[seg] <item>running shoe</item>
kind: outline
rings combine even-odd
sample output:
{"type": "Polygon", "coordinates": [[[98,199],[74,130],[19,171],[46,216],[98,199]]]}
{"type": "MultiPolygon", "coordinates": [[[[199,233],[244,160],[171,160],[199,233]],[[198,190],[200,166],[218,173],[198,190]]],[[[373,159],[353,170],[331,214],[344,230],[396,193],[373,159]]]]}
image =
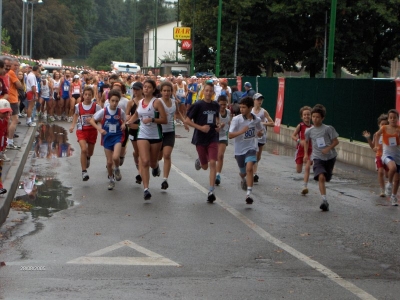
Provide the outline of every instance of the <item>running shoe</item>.
{"type": "Polygon", "coordinates": [[[30,122],[25,124],[29,127],[35,127],[36,125],[36,123],[34,122],[30,122]]]}
{"type": "Polygon", "coordinates": [[[141,184],[142,183],[142,179],[140,174],[136,176],[136,182],[137,184],[141,184]]]}
{"type": "Polygon", "coordinates": [[[144,191],[144,200],[150,200],[151,196],[152,196],[149,190],[148,189],[144,191]]]}
{"type": "Polygon", "coordinates": [[[385,191],[386,195],[391,195],[392,193],[392,184],[388,182],[389,183],[386,183],[385,187],[385,191]]]}
{"type": "Polygon", "coordinates": [[[53,122],[55,121],[55,117],[54,116],[50,116],[49,119],[52,123],[53,122]]]}
{"type": "Polygon", "coordinates": [[[241,188],[245,191],[247,191],[247,183],[245,178],[241,180],[241,188]]]}
{"type": "Polygon", "coordinates": [[[307,187],[305,186],[303,186],[301,193],[303,195],[309,194],[308,193],[309,191],[307,187]]]}
{"type": "Polygon", "coordinates": [[[398,200],[396,195],[391,195],[390,199],[391,201],[391,205],[394,206],[398,206],[398,200]]]}
{"type": "Polygon", "coordinates": [[[246,204],[252,204],[253,202],[253,200],[251,196],[249,195],[247,195],[246,198],[245,202],[246,200],[246,204]]]}
{"type": "Polygon", "coordinates": [[[14,133],[13,138],[19,138],[19,135],[14,133]]]}
{"type": "Polygon", "coordinates": [[[255,174],[253,179],[255,183],[258,183],[259,180],[259,176],[256,174],[255,174]]]}
{"type": "Polygon", "coordinates": [[[122,166],[124,162],[125,157],[120,157],[120,164],[118,165],[122,166]]]}
{"type": "Polygon", "coordinates": [[[14,143],[11,143],[7,145],[6,148],[6,149],[17,150],[21,149],[22,148],[14,143]]]}
{"type": "Polygon", "coordinates": [[[216,200],[216,198],[213,192],[209,192],[208,195],[207,202],[212,203],[216,200]]]}
{"type": "Polygon", "coordinates": [[[61,116],[55,116],[55,118],[57,121],[61,121],[62,120],[61,116]]]}
{"type": "Polygon", "coordinates": [[[152,173],[153,177],[159,177],[161,172],[159,165],[155,168],[153,170],[152,168],[152,173]]]}
{"type": "Polygon", "coordinates": [[[114,177],[109,178],[108,176],[109,180],[108,190],[113,190],[113,189],[115,186],[115,181],[114,177]]]}
{"type": "Polygon", "coordinates": [[[89,177],[88,172],[84,171],[86,172],[82,172],[82,180],[84,181],[88,181],[89,179],[89,177]]]}
{"type": "Polygon", "coordinates": [[[68,117],[67,122],[72,122],[73,121],[73,117],[68,117]]]}
{"type": "Polygon", "coordinates": [[[323,211],[329,211],[329,202],[328,204],[327,200],[323,200],[320,206],[320,209],[323,211]]]}
{"type": "Polygon", "coordinates": [[[219,174],[217,175],[216,176],[215,184],[218,185],[221,183],[221,179],[219,174]]]}
{"type": "Polygon", "coordinates": [[[45,114],[42,114],[42,118],[43,120],[47,120],[47,113],[43,113],[45,114]]]}
{"type": "Polygon", "coordinates": [[[169,186],[167,181],[165,180],[164,180],[161,185],[161,189],[166,190],[169,186]]]}
{"type": "Polygon", "coordinates": [[[7,157],[6,154],[5,154],[2,152],[0,152],[0,160],[4,162],[9,162],[10,160],[11,159],[7,157]]]}
{"type": "Polygon", "coordinates": [[[122,176],[119,168],[116,168],[114,171],[115,180],[118,181],[120,181],[122,178],[122,176]]]}
{"type": "Polygon", "coordinates": [[[386,189],[381,189],[380,193],[380,197],[386,197],[385,190],[386,189]]]}
{"type": "Polygon", "coordinates": [[[3,194],[7,193],[7,190],[3,188],[0,188],[0,195],[3,194]]]}
{"type": "Polygon", "coordinates": [[[195,161],[195,168],[196,170],[200,170],[201,168],[201,164],[199,159],[197,158],[195,161]]]}

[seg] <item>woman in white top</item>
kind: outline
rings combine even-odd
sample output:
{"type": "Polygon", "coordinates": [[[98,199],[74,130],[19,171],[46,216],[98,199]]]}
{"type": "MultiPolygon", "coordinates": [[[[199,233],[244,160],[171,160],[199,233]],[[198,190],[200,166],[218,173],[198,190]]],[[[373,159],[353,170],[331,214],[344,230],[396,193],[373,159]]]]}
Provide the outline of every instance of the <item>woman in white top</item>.
{"type": "Polygon", "coordinates": [[[155,81],[151,80],[146,80],[143,84],[143,90],[144,98],[140,101],[136,111],[127,123],[128,125],[135,122],[138,118],[140,121],[137,141],[139,152],[139,160],[141,176],[143,181],[144,193],[144,199],[148,201],[151,197],[151,194],[149,190],[149,180],[150,176],[149,171],[149,166],[153,169],[151,174],[155,177],[160,175],[160,170],[158,162],[158,157],[162,144],[162,131],[161,124],[167,124],[167,116],[162,101],[154,96],[158,94],[155,81]]]}
{"type": "MultiPolygon", "coordinates": [[[[168,81],[161,82],[160,88],[162,97],[161,100],[167,115],[167,123],[162,125],[163,139],[161,152],[160,150],[159,160],[164,159],[164,168],[163,172],[164,176],[163,181],[161,185],[161,189],[166,190],[169,186],[167,181],[170,171],[172,163],[171,160],[171,154],[174,146],[175,140],[175,130],[174,117],[176,112],[179,118],[183,124],[184,118],[179,110],[180,101],[171,99],[173,91],[173,87],[172,83],[168,81]]],[[[190,128],[185,124],[185,128],[188,132],[190,128]]]]}
{"type": "Polygon", "coordinates": [[[254,182],[258,182],[259,178],[258,173],[257,175],[258,162],[260,161],[262,153],[263,147],[265,145],[266,141],[267,127],[274,127],[274,122],[267,111],[266,110],[262,108],[262,103],[264,99],[263,95],[259,93],[257,93],[253,96],[254,102],[254,106],[252,110],[253,114],[261,119],[261,122],[263,126],[263,130],[264,132],[263,136],[258,138],[258,146],[257,159],[257,163],[254,164],[253,169],[254,178],[254,182]]]}
{"type": "Polygon", "coordinates": [[[59,93],[61,80],[59,71],[58,73],[57,71],[53,72],[53,101],[54,99],[52,113],[51,115],[53,116],[55,115],[57,120],[61,120],[61,117],[58,118],[57,116],[61,116],[61,112],[60,108],[58,104],[58,101],[60,101],[60,95],[59,93]]]}

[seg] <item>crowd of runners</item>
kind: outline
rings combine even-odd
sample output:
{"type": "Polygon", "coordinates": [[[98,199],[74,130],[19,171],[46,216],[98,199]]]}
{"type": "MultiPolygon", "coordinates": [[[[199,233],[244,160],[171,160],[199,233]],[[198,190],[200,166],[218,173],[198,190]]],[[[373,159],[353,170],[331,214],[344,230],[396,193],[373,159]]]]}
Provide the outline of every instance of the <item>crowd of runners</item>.
{"type": "MultiPolygon", "coordinates": [[[[89,180],[89,167],[99,133],[105,154],[108,177],[108,189],[112,191],[122,178],[120,166],[124,163],[129,140],[133,147],[133,158],[137,170],[136,183],[143,184],[143,198],[148,201],[152,196],[149,188],[150,176],[163,176],[161,190],[169,189],[168,179],[172,165],[171,156],[175,143],[175,126],[184,126],[186,130],[193,128],[192,144],[195,146],[198,156],[194,163],[196,170],[209,170],[209,190],[206,202],[213,203],[216,199],[214,187],[222,183],[221,176],[226,148],[229,139],[234,139],[234,152],[239,170],[241,188],[247,193],[243,197],[247,204],[253,204],[252,186],[261,179],[257,167],[261,157],[263,147],[267,141],[267,128],[276,125],[270,115],[262,106],[264,96],[252,89],[251,83],[245,82],[243,92],[235,86],[229,87],[227,79],[172,76],[163,77],[154,75],[124,74],[68,70],[56,70],[50,74],[43,74],[41,65],[31,66],[19,63],[18,59],[3,57],[0,61],[0,120],[2,143],[0,147],[0,164],[9,160],[4,152],[8,149],[21,149],[14,140],[16,127],[20,118],[26,118],[26,126],[36,126],[36,120],[48,123],[60,121],[71,122],[69,133],[75,132],[81,149],[80,156],[83,182],[89,180]],[[164,162],[162,171],[159,164],[160,159],[164,162]]],[[[305,165],[304,183],[300,194],[307,195],[310,170],[313,165],[314,180],[318,181],[322,199],[320,210],[329,211],[325,185],[331,178],[337,155],[335,150],[339,135],[333,127],[323,123],[326,113],[325,106],[317,105],[312,108],[304,105],[300,110],[300,122],[291,136],[297,145],[295,161],[297,173],[301,173],[305,165]]],[[[381,196],[389,195],[393,206],[397,206],[398,173],[400,166],[398,111],[390,110],[387,116],[381,116],[378,122],[379,130],[371,140],[369,132],[363,133],[376,153],[381,196]],[[387,169],[388,183],[384,186],[384,173],[387,169]]],[[[6,193],[3,188],[0,193],[6,193]]]]}

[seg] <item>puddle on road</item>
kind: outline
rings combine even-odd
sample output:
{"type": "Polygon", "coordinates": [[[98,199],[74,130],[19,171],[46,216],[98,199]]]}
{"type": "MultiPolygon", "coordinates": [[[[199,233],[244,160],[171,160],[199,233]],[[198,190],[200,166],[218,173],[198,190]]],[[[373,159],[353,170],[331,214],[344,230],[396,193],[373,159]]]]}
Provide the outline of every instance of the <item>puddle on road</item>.
{"type": "Polygon", "coordinates": [[[24,172],[20,179],[19,188],[16,193],[15,199],[24,201],[34,206],[31,210],[32,218],[45,217],[50,217],[56,212],[74,206],[74,201],[70,200],[69,188],[62,185],[61,181],[56,178],[56,170],[61,164],[61,159],[71,156],[74,150],[68,142],[68,133],[64,128],[56,124],[49,124],[43,123],[38,127],[30,155],[25,166],[24,172]],[[51,167],[49,169],[49,162],[51,167]]]}
{"type": "Polygon", "coordinates": [[[68,157],[72,156],[74,150],[68,142],[68,132],[62,127],[56,124],[50,124],[42,123],[38,128],[35,135],[35,140],[33,144],[32,149],[34,151],[33,158],[57,158],[68,157]]]}

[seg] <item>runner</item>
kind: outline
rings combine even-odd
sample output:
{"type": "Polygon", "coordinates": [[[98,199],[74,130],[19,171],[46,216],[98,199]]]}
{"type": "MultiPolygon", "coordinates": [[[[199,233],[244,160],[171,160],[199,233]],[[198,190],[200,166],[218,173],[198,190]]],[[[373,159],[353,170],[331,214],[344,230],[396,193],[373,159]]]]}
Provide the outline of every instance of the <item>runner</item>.
{"type": "Polygon", "coordinates": [[[241,115],[235,116],[232,120],[229,130],[229,139],[235,139],[235,156],[239,169],[239,174],[241,178],[241,186],[243,190],[247,191],[245,202],[248,204],[253,204],[253,199],[251,195],[253,184],[253,168],[257,160],[256,154],[258,149],[257,142],[257,138],[264,136],[264,128],[260,118],[256,116],[252,113],[252,109],[254,106],[254,101],[252,97],[246,97],[241,99],[240,106],[241,115]]]}
{"type": "Polygon", "coordinates": [[[151,194],[149,190],[149,166],[153,169],[151,174],[155,177],[160,175],[160,170],[158,162],[158,157],[162,144],[162,133],[161,124],[167,124],[167,116],[164,107],[160,99],[155,98],[155,96],[158,92],[156,88],[156,83],[152,80],[146,80],[143,85],[143,90],[144,98],[140,101],[137,109],[135,113],[127,123],[132,125],[138,118],[140,121],[138,136],[138,141],[140,169],[140,174],[143,180],[144,194],[144,199],[148,201],[151,197],[151,194]]]}
{"type": "Polygon", "coordinates": [[[274,127],[274,122],[267,111],[261,107],[264,99],[263,95],[259,93],[256,93],[253,97],[254,102],[254,106],[252,110],[252,113],[256,116],[260,118],[263,126],[263,135],[260,137],[258,137],[258,142],[257,161],[254,165],[253,170],[254,178],[254,182],[258,182],[259,181],[259,177],[257,173],[258,165],[258,163],[261,159],[262,154],[264,145],[266,144],[267,130],[267,126],[270,127],[274,127]]]}
{"type": "MultiPolygon", "coordinates": [[[[179,111],[180,111],[182,115],[186,116],[186,110],[185,106],[186,98],[188,92],[186,83],[183,81],[183,77],[182,76],[178,76],[176,80],[176,84],[174,86],[174,92],[173,92],[175,99],[176,99],[180,102],[179,111]]],[[[176,113],[177,124],[182,125],[184,124],[182,123],[181,123],[177,120],[179,119],[177,114],[176,113]]]]}
{"type": "MultiPolygon", "coordinates": [[[[161,185],[161,189],[165,190],[169,187],[168,182],[168,178],[172,164],[171,159],[171,155],[175,142],[175,132],[174,117],[176,112],[178,111],[178,116],[183,123],[184,118],[179,111],[179,101],[171,99],[172,94],[173,90],[173,85],[169,82],[163,81],[160,86],[162,96],[161,101],[164,106],[167,116],[168,121],[167,124],[162,124],[162,128],[163,136],[162,146],[159,157],[159,160],[164,159],[163,180],[161,185]]],[[[189,127],[185,124],[185,129],[189,132],[189,127]]]]}
{"type": "MultiPolygon", "coordinates": [[[[2,177],[2,173],[4,157],[3,155],[7,145],[6,139],[8,135],[8,122],[10,118],[10,116],[13,110],[12,109],[8,100],[2,99],[0,99],[0,194],[4,194],[8,192],[7,191],[3,186],[2,177]]],[[[0,64],[1,65],[2,61],[0,64]]]]}
{"type": "Polygon", "coordinates": [[[81,84],[79,75],[74,75],[73,80],[70,87],[70,92],[71,96],[70,101],[70,110],[68,116],[68,122],[72,122],[74,116],[76,111],[76,104],[80,103],[81,101],[80,96],[81,98],[82,88],[82,84],[81,84]]]}
{"type": "Polygon", "coordinates": [[[67,121],[68,119],[69,109],[71,94],[70,95],[71,90],[70,89],[71,83],[70,81],[71,73],[69,69],[65,69],[65,76],[62,80],[60,84],[60,91],[59,89],[60,100],[58,101],[60,114],[61,112],[60,120],[64,120],[67,121]]]}
{"type": "Polygon", "coordinates": [[[198,153],[198,157],[195,162],[195,166],[196,170],[201,170],[199,169],[207,170],[210,165],[209,178],[210,187],[207,198],[207,202],[212,203],[216,200],[214,189],[216,177],[216,162],[218,157],[219,123],[219,104],[216,102],[211,100],[214,93],[214,87],[213,83],[209,81],[205,83],[204,92],[204,100],[197,102],[190,107],[185,120],[185,124],[195,128],[192,140],[192,144],[194,144],[198,153]]]}
{"type": "Polygon", "coordinates": [[[121,145],[124,138],[125,126],[125,119],[126,121],[125,112],[118,108],[118,103],[121,98],[121,92],[112,89],[109,94],[109,99],[110,105],[98,111],[90,120],[90,124],[96,128],[102,136],[102,146],[103,144],[107,162],[107,167],[109,183],[108,190],[113,190],[115,186],[115,180],[120,181],[122,178],[119,168],[120,163],[119,158],[121,150],[121,145]],[[101,127],[95,123],[101,121],[101,127]],[[113,172],[113,165],[116,166],[113,172]]]}
{"type": "Polygon", "coordinates": [[[52,122],[53,120],[54,122],[54,118],[59,121],[61,120],[61,116],[62,114],[60,104],[60,85],[61,83],[60,74],[58,71],[54,71],[56,72],[53,72],[53,98],[54,102],[53,109],[53,113],[55,117],[52,119],[50,116],[52,122]]]}
{"type": "Polygon", "coordinates": [[[228,144],[228,138],[229,128],[231,121],[231,115],[230,110],[227,109],[228,103],[227,96],[220,95],[217,101],[220,107],[219,115],[219,119],[221,126],[219,133],[218,153],[217,170],[215,184],[218,185],[221,183],[221,177],[220,175],[222,171],[223,164],[225,151],[228,144]]]}
{"type": "Polygon", "coordinates": [[[40,102],[40,114],[42,118],[42,119],[47,121],[47,117],[52,115],[53,107],[53,92],[52,83],[50,83],[47,79],[45,75],[42,76],[41,90],[39,102],[40,102]]]}
{"type": "Polygon", "coordinates": [[[69,130],[71,134],[74,129],[75,125],[77,125],[76,135],[81,149],[81,154],[80,158],[82,170],[82,177],[83,181],[89,180],[89,176],[87,170],[90,165],[90,159],[93,154],[95,145],[97,140],[97,129],[90,124],[90,120],[97,111],[101,110],[101,107],[94,102],[92,100],[94,96],[94,90],[90,87],[85,87],[83,91],[83,101],[75,105],[75,111],[70,129],[69,130]]]}

